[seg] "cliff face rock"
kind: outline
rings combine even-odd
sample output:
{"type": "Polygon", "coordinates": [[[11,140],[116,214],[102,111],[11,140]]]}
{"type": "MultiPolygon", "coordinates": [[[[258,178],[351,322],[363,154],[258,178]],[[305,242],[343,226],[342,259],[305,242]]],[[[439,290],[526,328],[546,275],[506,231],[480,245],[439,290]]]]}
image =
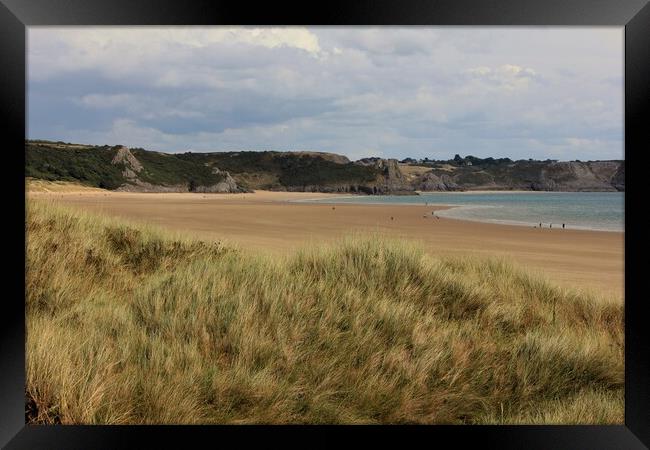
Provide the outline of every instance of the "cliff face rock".
{"type": "Polygon", "coordinates": [[[399,167],[397,159],[384,159],[378,164],[378,168],[383,169],[383,183],[378,186],[382,189],[382,193],[384,192],[392,194],[414,194],[415,189],[411,184],[407,182],[406,178],[402,173],[399,167]]]}
{"type": "Polygon", "coordinates": [[[169,184],[153,184],[143,180],[137,175],[144,174],[143,170],[147,171],[142,164],[127,147],[119,146],[117,151],[111,162],[113,165],[122,166],[122,174],[126,182],[116,189],[117,191],[130,192],[156,192],[160,193],[169,192],[189,192],[212,193],[231,193],[247,191],[239,187],[235,181],[228,172],[219,170],[217,167],[212,167],[212,175],[218,175],[219,182],[209,185],[204,185],[198,184],[191,180],[187,183],[169,184]]]}
{"type": "Polygon", "coordinates": [[[122,166],[122,174],[127,182],[123,184],[115,190],[125,192],[176,192],[182,186],[159,186],[144,182],[138,178],[138,174],[144,169],[142,165],[126,146],[120,146],[111,162],[113,165],[122,166]]]}
{"type": "Polygon", "coordinates": [[[223,177],[223,180],[213,185],[207,186],[198,186],[194,187],[193,192],[214,193],[231,193],[242,192],[242,189],[238,186],[236,182],[230,175],[227,171],[222,171],[215,167],[212,168],[212,173],[223,177]]]}
{"type": "Polygon", "coordinates": [[[122,175],[129,181],[139,181],[136,174],[142,171],[143,167],[139,161],[134,156],[127,147],[120,146],[111,162],[114,165],[123,165],[122,175]]]}
{"type": "Polygon", "coordinates": [[[617,170],[612,177],[611,182],[612,186],[619,191],[625,191],[625,162],[623,161],[620,165],[617,170]]]}
{"type": "Polygon", "coordinates": [[[625,177],[624,162],[618,161],[599,161],[583,162],[577,161],[565,162],[519,161],[506,164],[488,166],[459,166],[450,171],[435,169],[422,175],[414,181],[415,188],[424,191],[475,190],[524,190],[547,191],[594,191],[625,191],[625,177]]]}
{"type": "Polygon", "coordinates": [[[571,162],[559,162],[550,164],[541,170],[539,182],[534,184],[534,189],[539,190],[566,191],[614,191],[621,190],[613,185],[612,181],[621,164],[613,161],[602,161],[585,163],[573,161],[571,162]]]}
{"type": "Polygon", "coordinates": [[[356,164],[370,166],[376,169],[379,173],[376,181],[367,185],[359,186],[358,190],[365,193],[372,194],[407,195],[412,195],[416,193],[413,185],[409,183],[399,167],[398,161],[395,159],[369,158],[364,158],[354,163],[356,164]]]}
{"type": "Polygon", "coordinates": [[[418,179],[416,183],[416,189],[423,191],[457,191],[462,189],[448,176],[450,175],[437,175],[432,172],[427,172],[418,179]]]}
{"type": "Polygon", "coordinates": [[[374,195],[417,195],[412,184],[406,178],[401,171],[397,160],[393,159],[371,158],[365,158],[352,163],[346,162],[342,159],[336,164],[351,166],[363,166],[373,170],[363,171],[363,180],[360,175],[352,176],[346,181],[330,181],[323,183],[311,183],[291,185],[275,185],[270,187],[271,190],[276,190],[302,192],[347,193],[374,195]]]}

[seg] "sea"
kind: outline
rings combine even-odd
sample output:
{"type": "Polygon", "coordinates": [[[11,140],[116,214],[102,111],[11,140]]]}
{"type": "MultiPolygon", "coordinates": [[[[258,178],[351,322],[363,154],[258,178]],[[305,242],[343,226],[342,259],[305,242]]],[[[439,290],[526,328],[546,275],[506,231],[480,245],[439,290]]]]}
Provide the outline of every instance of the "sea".
{"type": "Polygon", "coordinates": [[[620,232],[624,232],[624,192],[436,192],[410,196],[350,196],[313,200],[299,200],[320,203],[391,204],[428,205],[446,205],[452,208],[435,212],[438,216],[457,219],[526,226],[531,227],[536,226],[562,228],[563,223],[567,229],[583,229],[620,232]]]}

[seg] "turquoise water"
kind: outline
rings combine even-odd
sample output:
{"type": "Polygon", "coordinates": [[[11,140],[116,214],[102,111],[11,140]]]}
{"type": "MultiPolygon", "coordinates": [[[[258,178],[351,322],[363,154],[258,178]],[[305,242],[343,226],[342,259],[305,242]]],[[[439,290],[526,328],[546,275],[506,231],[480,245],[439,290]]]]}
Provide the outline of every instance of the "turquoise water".
{"type": "Polygon", "coordinates": [[[624,192],[565,192],[481,193],[451,193],[423,193],[418,196],[353,196],[314,200],[310,202],[328,203],[393,204],[436,205],[449,205],[455,208],[437,212],[439,216],[459,219],[530,226],[539,226],[540,221],[547,229],[551,223],[553,227],[561,228],[563,223],[570,229],[587,229],[611,231],[624,231],[624,192]]]}

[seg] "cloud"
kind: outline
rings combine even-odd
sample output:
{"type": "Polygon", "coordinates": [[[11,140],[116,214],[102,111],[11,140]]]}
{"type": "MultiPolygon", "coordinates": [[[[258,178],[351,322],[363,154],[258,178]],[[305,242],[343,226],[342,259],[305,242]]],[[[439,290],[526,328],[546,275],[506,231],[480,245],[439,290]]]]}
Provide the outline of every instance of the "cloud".
{"type": "Polygon", "coordinates": [[[87,95],[83,95],[78,101],[79,104],[87,107],[104,109],[106,108],[127,107],[132,104],[134,97],[128,94],[115,94],[111,95],[99,94],[89,94],[87,95]]]}
{"type": "MultiPolygon", "coordinates": [[[[469,80],[486,83],[497,88],[509,91],[517,91],[527,89],[531,82],[538,80],[539,76],[533,68],[526,68],[513,64],[505,64],[494,68],[483,66],[468,69],[463,72],[469,80]]],[[[486,86],[481,86],[482,89],[486,89],[486,86]]]]}
{"type": "Polygon", "coordinates": [[[449,157],[455,153],[519,158],[581,155],[612,158],[622,157],[623,128],[622,93],[622,29],[399,27],[291,27],[275,28],[241,27],[32,27],[28,28],[28,67],[29,137],[104,144],[115,143],[169,151],[251,149],[309,149],[344,153],[351,157],[368,156],[370,152],[392,157],[449,157]]]}
{"type": "MultiPolygon", "coordinates": [[[[194,57],[223,45],[237,49],[255,47],[270,49],[293,48],[313,55],[320,51],[318,38],[306,28],[296,28],[200,27],[49,27],[30,27],[28,31],[29,61],[30,77],[40,80],[63,73],[85,70],[98,70],[108,77],[119,77],[144,73],[151,75],[153,71],[175,67],[182,70],[187,62],[196,64],[194,57]]],[[[249,59],[251,63],[256,64],[256,59],[249,59]]]]}

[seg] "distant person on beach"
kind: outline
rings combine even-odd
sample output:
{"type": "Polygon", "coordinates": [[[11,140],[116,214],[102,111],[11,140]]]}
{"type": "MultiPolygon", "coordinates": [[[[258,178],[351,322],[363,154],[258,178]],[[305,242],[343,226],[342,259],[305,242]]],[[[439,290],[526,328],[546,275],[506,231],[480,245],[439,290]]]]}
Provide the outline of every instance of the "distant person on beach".
{"type": "Polygon", "coordinates": [[[549,228],[552,228],[552,223],[550,223],[549,226],[549,228]]]}
{"type": "Polygon", "coordinates": [[[565,229],[565,225],[564,222],[562,225],[562,229],[565,229]]]}
{"type": "Polygon", "coordinates": [[[541,221],[539,224],[539,228],[542,228],[542,224],[541,221]]]}

